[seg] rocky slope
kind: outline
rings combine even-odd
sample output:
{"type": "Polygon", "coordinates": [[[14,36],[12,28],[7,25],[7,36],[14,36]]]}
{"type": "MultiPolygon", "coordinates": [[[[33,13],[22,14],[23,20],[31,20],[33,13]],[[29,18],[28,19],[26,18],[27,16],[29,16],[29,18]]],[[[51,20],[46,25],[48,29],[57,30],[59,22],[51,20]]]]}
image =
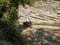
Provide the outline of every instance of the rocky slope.
{"type": "Polygon", "coordinates": [[[60,20],[60,2],[56,1],[48,2],[39,2],[41,1],[34,3],[34,5],[32,6],[25,5],[25,7],[24,7],[21,5],[19,5],[19,8],[18,13],[20,20],[19,18],[19,22],[29,21],[30,20],[34,23],[39,23],[40,24],[42,22],[50,23],[59,22],[60,20]]]}
{"type": "Polygon", "coordinates": [[[60,24],[59,26],[60,22],[60,2],[56,1],[49,2],[48,0],[48,2],[46,1],[47,2],[41,1],[37,2],[35,2],[33,6],[24,5],[26,6],[24,7],[21,5],[19,5],[18,14],[19,18],[19,22],[20,24],[24,22],[24,21],[28,21],[31,20],[33,24],[31,27],[26,28],[23,26],[19,26],[19,28],[17,29],[20,33],[21,31],[21,35],[22,33],[24,40],[23,38],[25,45],[60,45],[60,26],[59,28],[60,24]]]}

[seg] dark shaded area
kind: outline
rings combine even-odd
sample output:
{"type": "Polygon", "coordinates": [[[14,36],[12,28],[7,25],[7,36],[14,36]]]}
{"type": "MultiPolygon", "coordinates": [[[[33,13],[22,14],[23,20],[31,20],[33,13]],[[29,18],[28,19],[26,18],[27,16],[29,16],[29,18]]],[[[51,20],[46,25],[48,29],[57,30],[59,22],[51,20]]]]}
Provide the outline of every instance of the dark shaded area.
{"type": "Polygon", "coordinates": [[[29,21],[25,21],[25,22],[22,23],[24,24],[20,24],[17,28],[17,29],[19,32],[20,33],[21,32],[25,29],[31,27],[29,28],[33,28],[30,26],[32,26],[32,22],[31,21],[27,22],[29,21]]]}
{"type": "Polygon", "coordinates": [[[29,21],[25,21],[24,23],[23,21],[23,26],[27,27],[31,27],[32,23],[31,21],[27,22],[29,21]]]}
{"type": "Polygon", "coordinates": [[[39,29],[34,33],[33,33],[30,31],[31,34],[27,36],[24,37],[24,40],[26,41],[24,41],[26,45],[28,44],[31,45],[60,45],[60,29],[59,31],[57,30],[51,30],[47,31],[42,28],[40,29],[39,29]],[[57,34],[57,35],[56,36],[56,34],[57,34]]]}

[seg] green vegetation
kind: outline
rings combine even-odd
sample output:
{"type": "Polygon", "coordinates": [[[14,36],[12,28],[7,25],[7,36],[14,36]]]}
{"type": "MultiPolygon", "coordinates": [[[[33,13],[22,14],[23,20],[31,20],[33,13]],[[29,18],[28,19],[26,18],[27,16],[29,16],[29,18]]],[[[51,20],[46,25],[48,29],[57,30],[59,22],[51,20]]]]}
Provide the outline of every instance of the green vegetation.
{"type": "Polygon", "coordinates": [[[24,45],[23,40],[23,38],[19,32],[18,34],[18,30],[17,32],[15,28],[16,28],[16,23],[18,19],[17,11],[18,7],[18,5],[22,4],[23,5],[27,4],[30,5],[35,1],[33,0],[0,0],[0,32],[4,32],[2,34],[5,40],[6,39],[8,41],[10,41],[18,45],[24,45]]]}

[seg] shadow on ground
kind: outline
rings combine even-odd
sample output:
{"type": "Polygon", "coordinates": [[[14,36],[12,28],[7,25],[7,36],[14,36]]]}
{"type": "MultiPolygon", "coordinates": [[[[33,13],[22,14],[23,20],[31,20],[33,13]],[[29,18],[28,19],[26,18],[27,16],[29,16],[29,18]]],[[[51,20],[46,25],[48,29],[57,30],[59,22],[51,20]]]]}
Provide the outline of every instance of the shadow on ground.
{"type": "Polygon", "coordinates": [[[24,41],[25,45],[60,45],[60,30],[51,30],[47,31],[42,28],[40,29],[38,29],[34,34],[32,29],[32,31],[29,31],[29,34],[26,34],[24,37],[24,41]]]}

